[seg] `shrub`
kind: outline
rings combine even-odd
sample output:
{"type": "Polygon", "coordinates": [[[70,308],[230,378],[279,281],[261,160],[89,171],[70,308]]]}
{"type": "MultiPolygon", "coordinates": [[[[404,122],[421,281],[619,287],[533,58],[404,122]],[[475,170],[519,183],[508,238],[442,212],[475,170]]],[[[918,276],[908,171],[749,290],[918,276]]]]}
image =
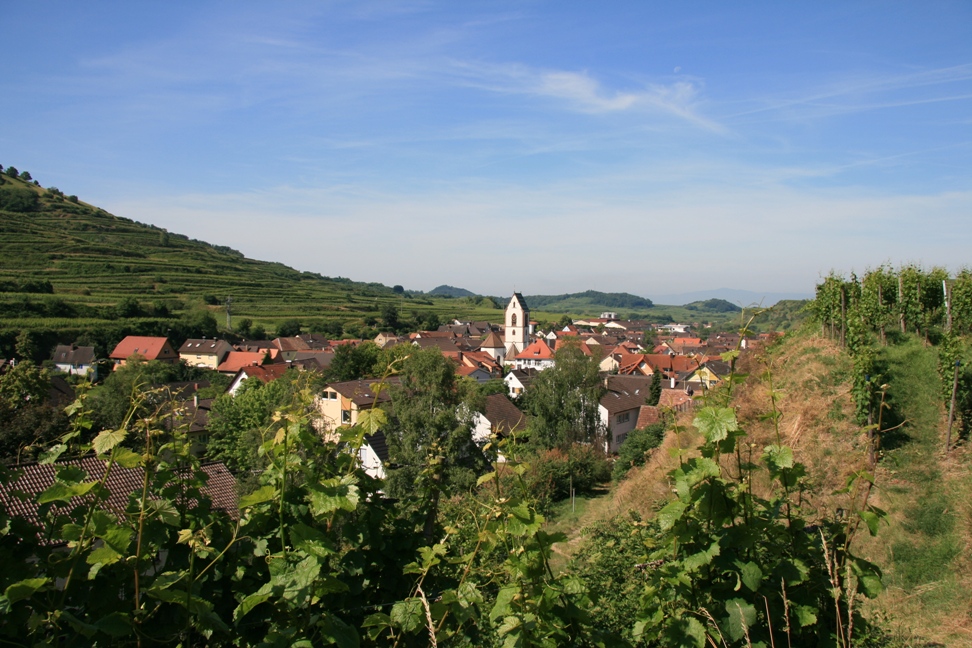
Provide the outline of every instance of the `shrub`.
{"type": "Polygon", "coordinates": [[[649,456],[651,451],[659,446],[665,436],[665,426],[660,422],[641,429],[632,430],[619,449],[619,455],[613,466],[612,477],[615,481],[623,478],[631,468],[644,464],[649,456]]]}
{"type": "Polygon", "coordinates": [[[15,187],[5,187],[0,190],[0,209],[18,212],[27,212],[32,211],[36,208],[38,201],[37,194],[32,190],[15,187]]]}
{"type": "Polygon", "coordinates": [[[536,496],[541,505],[570,498],[571,480],[576,494],[589,493],[599,484],[608,480],[610,476],[610,468],[604,454],[589,445],[575,444],[568,452],[559,448],[543,451],[530,460],[531,468],[526,478],[531,490],[536,496]]]}

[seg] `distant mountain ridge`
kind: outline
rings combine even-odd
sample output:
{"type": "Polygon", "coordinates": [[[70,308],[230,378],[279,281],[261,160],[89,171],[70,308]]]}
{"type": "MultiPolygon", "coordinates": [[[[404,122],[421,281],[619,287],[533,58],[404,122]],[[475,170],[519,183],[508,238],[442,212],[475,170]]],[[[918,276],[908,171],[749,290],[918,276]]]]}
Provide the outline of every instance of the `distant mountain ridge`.
{"type": "Polygon", "coordinates": [[[740,306],[748,306],[760,304],[764,307],[769,307],[783,300],[800,300],[811,299],[815,296],[811,293],[781,292],[764,292],[725,288],[672,294],[650,294],[651,299],[657,304],[674,305],[682,305],[712,299],[721,299],[740,306]]]}

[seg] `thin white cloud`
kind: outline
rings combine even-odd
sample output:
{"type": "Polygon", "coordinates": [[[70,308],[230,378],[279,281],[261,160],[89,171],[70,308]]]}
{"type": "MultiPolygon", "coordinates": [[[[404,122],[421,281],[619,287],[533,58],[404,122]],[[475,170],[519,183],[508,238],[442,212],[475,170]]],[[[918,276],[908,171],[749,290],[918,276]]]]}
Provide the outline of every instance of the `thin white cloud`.
{"type": "Polygon", "coordinates": [[[610,90],[588,73],[564,70],[545,70],[521,64],[499,64],[465,61],[454,61],[453,66],[460,81],[472,86],[498,93],[538,96],[562,100],[567,109],[590,114],[642,111],[652,111],[673,116],[707,130],[721,133],[726,131],[724,126],[701,114],[700,84],[681,79],[671,84],[649,84],[644,87],[626,90],[610,90]]]}
{"type": "Polygon", "coordinates": [[[858,75],[845,75],[842,79],[826,84],[803,96],[785,98],[775,97],[764,98],[759,106],[727,115],[725,120],[769,112],[786,112],[803,117],[807,110],[819,116],[825,116],[931,103],[968,100],[971,95],[967,92],[932,95],[912,93],[972,80],[972,63],[901,73],[858,75]],[[904,92],[909,94],[903,98],[900,94],[904,92]]]}

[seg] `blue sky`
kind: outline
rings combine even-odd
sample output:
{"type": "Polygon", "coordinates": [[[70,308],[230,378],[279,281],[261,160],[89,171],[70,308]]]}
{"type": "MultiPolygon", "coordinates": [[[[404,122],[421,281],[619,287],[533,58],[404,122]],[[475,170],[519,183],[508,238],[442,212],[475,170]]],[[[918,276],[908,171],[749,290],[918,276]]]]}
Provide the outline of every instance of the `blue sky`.
{"type": "Polygon", "coordinates": [[[972,4],[964,1],[799,3],[647,2],[335,2],[5,3],[0,33],[5,54],[0,83],[0,161],[118,214],[305,270],[425,290],[445,282],[486,294],[571,292],[592,289],[652,295],[723,287],[776,292],[810,292],[821,274],[905,261],[958,268],[972,259],[972,4]]]}

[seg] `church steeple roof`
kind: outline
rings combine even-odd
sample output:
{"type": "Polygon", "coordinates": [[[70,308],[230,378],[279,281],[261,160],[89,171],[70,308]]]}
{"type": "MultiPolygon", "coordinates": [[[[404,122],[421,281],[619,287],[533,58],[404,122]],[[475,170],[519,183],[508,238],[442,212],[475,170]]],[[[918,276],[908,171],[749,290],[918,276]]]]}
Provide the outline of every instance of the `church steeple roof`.
{"type": "Polygon", "coordinates": [[[526,311],[530,310],[522,294],[518,292],[514,292],[512,299],[517,301],[522,309],[526,311]]]}

